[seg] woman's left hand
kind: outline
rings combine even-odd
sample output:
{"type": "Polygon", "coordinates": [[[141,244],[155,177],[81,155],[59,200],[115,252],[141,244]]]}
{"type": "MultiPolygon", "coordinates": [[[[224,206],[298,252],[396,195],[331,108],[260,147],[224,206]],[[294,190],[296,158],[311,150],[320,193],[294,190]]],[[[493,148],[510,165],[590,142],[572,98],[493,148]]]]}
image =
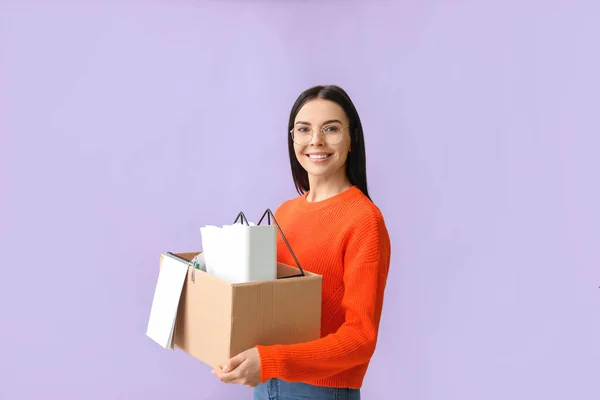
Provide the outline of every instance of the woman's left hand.
{"type": "Polygon", "coordinates": [[[216,375],[222,382],[241,384],[250,387],[256,387],[261,383],[260,378],[260,357],[257,348],[254,347],[239,354],[229,360],[226,366],[213,369],[212,373],[216,375]]]}

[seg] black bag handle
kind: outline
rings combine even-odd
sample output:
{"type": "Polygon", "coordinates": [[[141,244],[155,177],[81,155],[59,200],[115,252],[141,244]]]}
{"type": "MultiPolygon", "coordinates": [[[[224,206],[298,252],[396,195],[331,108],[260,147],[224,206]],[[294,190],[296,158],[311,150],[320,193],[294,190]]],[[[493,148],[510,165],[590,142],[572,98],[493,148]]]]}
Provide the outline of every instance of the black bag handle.
{"type": "Polygon", "coordinates": [[[240,220],[241,219],[240,223],[244,224],[248,226],[249,226],[249,223],[246,217],[243,212],[240,212],[234,222],[235,225],[239,219],[240,220]]]}
{"type": "MultiPolygon", "coordinates": [[[[300,271],[300,274],[282,277],[277,279],[282,279],[296,277],[304,277],[305,273],[298,260],[287,239],[284,234],[273,213],[270,209],[267,209],[262,216],[257,224],[257,226],[261,224],[266,215],[268,222],[268,224],[271,225],[271,218],[272,218],[276,226],[296,264],[296,265],[300,271]]],[[[234,222],[234,224],[241,220],[240,223],[244,224],[249,226],[249,223],[243,212],[240,212],[234,222]]]]}
{"type": "Polygon", "coordinates": [[[272,218],[279,232],[295,262],[297,267],[300,271],[300,274],[293,275],[280,278],[281,279],[296,277],[304,277],[305,273],[298,260],[288,241],[283,232],[274,215],[270,209],[267,209],[262,216],[257,225],[260,225],[266,215],[269,223],[267,224],[271,225],[271,218],[272,218]]]}

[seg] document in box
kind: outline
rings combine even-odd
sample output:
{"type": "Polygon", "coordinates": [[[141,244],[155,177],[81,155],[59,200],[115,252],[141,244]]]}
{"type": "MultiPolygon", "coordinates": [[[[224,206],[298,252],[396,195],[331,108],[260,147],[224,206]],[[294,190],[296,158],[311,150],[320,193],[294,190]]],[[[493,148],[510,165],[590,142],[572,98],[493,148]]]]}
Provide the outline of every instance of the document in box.
{"type": "Polygon", "coordinates": [[[162,262],[154,295],[146,335],[166,349],[173,349],[173,334],[177,313],[179,303],[183,287],[187,274],[188,268],[188,264],[166,255],[162,257],[162,262]]]}

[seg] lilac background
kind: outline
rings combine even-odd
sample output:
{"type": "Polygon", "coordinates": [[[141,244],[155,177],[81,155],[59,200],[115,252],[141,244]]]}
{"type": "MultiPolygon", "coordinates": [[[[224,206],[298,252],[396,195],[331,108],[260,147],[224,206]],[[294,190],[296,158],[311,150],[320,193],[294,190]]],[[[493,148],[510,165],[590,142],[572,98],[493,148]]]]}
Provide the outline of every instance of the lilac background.
{"type": "Polygon", "coordinates": [[[36,2],[3,0],[0,6],[0,254],[0,399],[166,399],[238,399],[252,396],[246,387],[221,385],[205,366],[182,352],[165,352],[144,335],[161,252],[200,249],[199,225],[230,222],[241,208],[253,219],[295,195],[287,161],[285,127],[291,103],[302,90],[317,83],[337,83],[349,90],[365,123],[370,189],[387,220],[394,247],[379,344],[362,391],[365,399],[457,400],[484,399],[598,399],[600,370],[600,211],[600,120],[600,7],[598,1],[331,1],[325,4],[315,1],[190,1],[36,2]]]}

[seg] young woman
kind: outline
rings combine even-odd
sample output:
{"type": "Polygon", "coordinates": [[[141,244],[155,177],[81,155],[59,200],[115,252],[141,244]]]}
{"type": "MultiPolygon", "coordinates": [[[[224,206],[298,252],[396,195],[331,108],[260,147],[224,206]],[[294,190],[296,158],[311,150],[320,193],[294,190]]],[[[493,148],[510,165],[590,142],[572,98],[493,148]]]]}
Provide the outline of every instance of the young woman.
{"type": "MultiPolygon", "coordinates": [[[[300,262],[307,270],[322,275],[322,303],[321,338],[311,342],[289,345],[257,346],[234,357],[224,367],[212,370],[223,382],[240,383],[254,388],[254,399],[359,399],[364,376],[375,349],[390,259],[390,241],[383,217],[369,197],[367,186],[364,138],[360,118],[350,98],[344,90],[336,86],[316,86],[302,93],[293,105],[289,121],[289,153],[293,179],[300,196],[285,202],[277,209],[275,216],[300,262]]],[[[278,239],[278,262],[295,265],[287,247],[278,239]]]]}

